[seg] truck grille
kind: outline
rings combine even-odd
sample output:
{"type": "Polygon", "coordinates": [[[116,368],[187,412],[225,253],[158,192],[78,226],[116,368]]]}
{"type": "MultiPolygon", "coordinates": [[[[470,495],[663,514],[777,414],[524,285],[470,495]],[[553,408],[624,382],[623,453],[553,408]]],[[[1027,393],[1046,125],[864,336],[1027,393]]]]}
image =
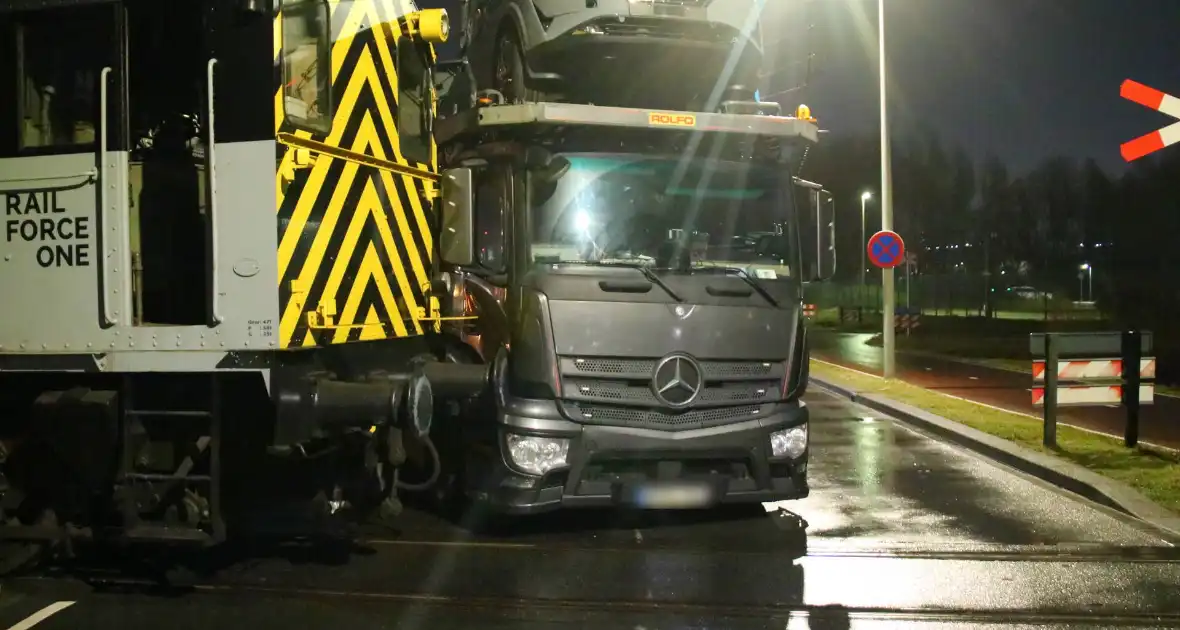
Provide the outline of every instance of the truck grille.
{"type": "MultiPolygon", "coordinates": [[[[615,379],[650,379],[659,359],[576,358],[564,356],[561,360],[562,374],[570,376],[585,376],[615,379]]],[[[707,381],[744,380],[774,380],[783,378],[782,363],[777,361],[700,361],[707,381]]]]}
{"type": "MultiPolygon", "coordinates": [[[[652,407],[663,406],[656,398],[647,384],[640,385],[614,381],[576,380],[566,380],[567,398],[572,399],[607,402],[652,407]]],[[[764,383],[758,382],[717,383],[702,390],[696,400],[699,406],[736,404],[755,402],[762,402],[773,399],[778,393],[773,382],[768,381],[764,383]]]]}
{"type": "Polygon", "coordinates": [[[722,407],[690,410],[681,412],[662,409],[653,409],[574,403],[567,403],[563,406],[569,416],[586,424],[678,431],[700,429],[740,422],[756,418],[762,409],[758,406],[722,407]]]}
{"type": "Polygon", "coordinates": [[[660,359],[646,359],[587,357],[561,357],[560,362],[564,408],[567,416],[582,423],[666,430],[688,430],[744,421],[757,417],[764,404],[778,400],[786,373],[784,363],[779,361],[700,361],[704,383],[698,395],[686,409],[673,409],[664,405],[651,390],[651,378],[660,359]]]}

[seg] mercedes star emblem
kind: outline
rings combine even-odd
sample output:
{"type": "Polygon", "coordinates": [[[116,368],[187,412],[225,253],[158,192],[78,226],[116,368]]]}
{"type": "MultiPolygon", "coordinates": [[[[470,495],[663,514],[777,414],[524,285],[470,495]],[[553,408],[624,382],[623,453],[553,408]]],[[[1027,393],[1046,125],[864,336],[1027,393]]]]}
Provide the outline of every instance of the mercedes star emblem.
{"type": "Polygon", "coordinates": [[[684,407],[694,401],[702,389],[704,381],[703,374],[700,364],[689,356],[676,354],[668,356],[659,361],[655,368],[652,379],[652,390],[657,400],[671,407],[684,407]]]}

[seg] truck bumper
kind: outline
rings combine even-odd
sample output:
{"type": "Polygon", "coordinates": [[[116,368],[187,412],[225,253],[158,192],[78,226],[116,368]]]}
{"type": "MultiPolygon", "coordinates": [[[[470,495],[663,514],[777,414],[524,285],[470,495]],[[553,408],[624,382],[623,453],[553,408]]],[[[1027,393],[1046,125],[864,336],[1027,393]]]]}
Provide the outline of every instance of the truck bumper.
{"type": "Polygon", "coordinates": [[[477,455],[469,459],[467,496],[494,512],[513,514],[531,514],[566,508],[614,506],[644,508],[669,507],[666,503],[643,498],[671,492],[696,498],[675,507],[706,508],[722,504],[755,503],[803,498],[808,495],[807,474],[808,448],[798,457],[772,456],[771,434],[780,430],[809,424],[809,411],[802,402],[779,405],[774,412],[757,419],[703,429],[678,432],[582,424],[549,418],[532,418],[500,412],[493,446],[490,434],[477,455]],[[514,464],[506,444],[509,434],[568,439],[567,465],[540,475],[526,473],[514,464]]]}

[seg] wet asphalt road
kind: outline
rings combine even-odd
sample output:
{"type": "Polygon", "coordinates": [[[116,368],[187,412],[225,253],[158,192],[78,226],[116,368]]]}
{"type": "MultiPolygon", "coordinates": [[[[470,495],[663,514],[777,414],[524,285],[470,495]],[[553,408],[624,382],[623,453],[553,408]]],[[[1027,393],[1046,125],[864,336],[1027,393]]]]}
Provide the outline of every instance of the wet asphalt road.
{"type": "MultiPolygon", "coordinates": [[[[897,377],[916,385],[1025,414],[1041,415],[1041,409],[1033,406],[1031,400],[1032,376],[1028,374],[953,361],[936,357],[898,352],[896,356],[897,377]]],[[[883,348],[864,343],[874,335],[867,333],[843,333],[813,329],[810,339],[812,357],[880,376],[882,369],[883,348]]],[[[1180,399],[1156,394],[1153,404],[1141,406],[1140,416],[1140,440],[1180,450],[1180,399]]],[[[1059,408],[1059,421],[1122,438],[1125,430],[1125,411],[1120,405],[1059,408]]]]}
{"type": "Polygon", "coordinates": [[[1166,538],[1146,526],[930,438],[862,408],[815,390],[807,396],[813,412],[812,496],[785,506],[808,522],[805,532],[791,515],[771,505],[706,514],[650,514],[637,518],[606,511],[565,513],[519,523],[512,535],[476,535],[424,512],[407,512],[402,530],[386,534],[348,556],[331,559],[308,553],[256,549],[186,594],[161,595],[137,588],[95,587],[70,578],[12,578],[0,588],[0,630],[111,630],[215,628],[497,628],[1021,628],[1180,627],[1180,554],[1166,538]]]}

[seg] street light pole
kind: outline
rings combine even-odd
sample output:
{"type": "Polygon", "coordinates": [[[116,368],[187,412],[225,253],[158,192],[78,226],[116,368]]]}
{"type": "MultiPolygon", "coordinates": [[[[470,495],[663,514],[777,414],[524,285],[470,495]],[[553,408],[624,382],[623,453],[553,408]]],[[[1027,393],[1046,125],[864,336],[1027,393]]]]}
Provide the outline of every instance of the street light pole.
{"type": "Polygon", "coordinates": [[[865,273],[866,275],[866,252],[867,248],[866,225],[866,203],[871,197],[871,192],[866,192],[861,194],[862,210],[862,227],[861,250],[860,283],[862,287],[866,284],[865,273]]]}
{"type": "Polygon", "coordinates": [[[1082,293],[1081,297],[1081,301],[1093,301],[1092,274],[1092,266],[1088,263],[1083,263],[1080,268],[1086,275],[1086,280],[1088,280],[1088,291],[1083,292],[1082,282],[1083,278],[1079,276],[1079,292],[1082,293]]]}
{"type": "MultiPolygon", "coordinates": [[[[892,230],[893,218],[889,132],[887,122],[886,60],[884,0],[878,0],[879,77],[880,81],[881,184],[881,208],[882,230],[892,230]]],[[[883,315],[883,377],[893,378],[895,370],[894,314],[895,310],[894,273],[892,268],[882,268],[883,315]]]]}

